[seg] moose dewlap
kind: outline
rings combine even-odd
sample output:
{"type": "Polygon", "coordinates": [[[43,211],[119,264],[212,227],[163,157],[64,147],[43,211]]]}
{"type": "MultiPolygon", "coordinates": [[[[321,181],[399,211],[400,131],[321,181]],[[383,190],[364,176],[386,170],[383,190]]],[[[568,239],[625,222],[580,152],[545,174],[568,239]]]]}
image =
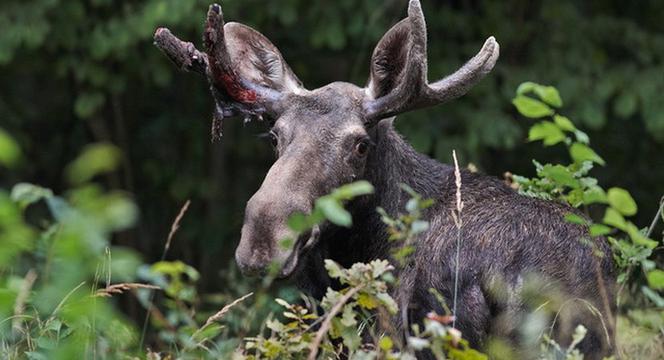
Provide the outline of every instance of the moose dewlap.
{"type": "MultiPolygon", "coordinates": [[[[418,153],[397,134],[392,124],[396,115],[415,109],[436,105],[462,96],[492,70],[499,56],[499,44],[490,36],[478,53],[456,72],[434,83],[427,82],[427,31],[419,0],[410,0],[407,18],[393,26],[378,43],[371,59],[367,85],[362,87],[339,81],[314,90],[306,89],[284,60],[277,48],[263,35],[240,23],[224,23],[220,5],[210,6],[204,31],[205,53],[198,52],[191,43],[184,43],[162,28],[155,35],[155,42],[181,69],[192,70],[208,78],[215,103],[215,134],[220,135],[221,120],[227,117],[263,118],[271,120],[270,137],[278,155],[260,188],[249,201],[235,260],[244,274],[264,275],[272,263],[278,263],[280,277],[294,277],[302,289],[321,299],[327,287],[335,287],[324,269],[324,259],[331,259],[344,266],[390,256],[392,244],[376,208],[381,206],[389,215],[399,214],[409,197],[399,186],[404,183],[426,198],[436,201],[423,215],[431,226],[416,239],[410,262],[399,270],[393,295],[407,315],[394,318],[397,328],[421,321],[429,311],[444,312],[439,301],[428,291],[433,288],[452,303],[456,271],[456,240],[460,233],[456,325],[473,347],[484,347],[492,336],[502,336],[520,345],[519,324],[531,307],[528,294],[554,293],[563,298],[558,304],[554,337],[561,345],[569,344],[574,328],[581,323],[589,329],[580,347],[586,358],[600,358],[613,350],[614,276],[609,248],[604,238],[589,238],[585,227],[565,221],[565,215],[575,210],[561,204],[522,196],[497,179],[461,170],[461,194],[464,206],[455,223],[456,189],[454,168],[418,153]],[[376,193],[350,201],[346,206],[353,216],[353,224],[349,229],[326,223],[296,238],[292,247],[284,250],[279,241],[292,235],[285,222],[294,212],[310,213],[315,200],[341,185],[362,179],[372,182],[376,193]]],[[[423,359],[431,354],[419,354],[423,359]]]]}

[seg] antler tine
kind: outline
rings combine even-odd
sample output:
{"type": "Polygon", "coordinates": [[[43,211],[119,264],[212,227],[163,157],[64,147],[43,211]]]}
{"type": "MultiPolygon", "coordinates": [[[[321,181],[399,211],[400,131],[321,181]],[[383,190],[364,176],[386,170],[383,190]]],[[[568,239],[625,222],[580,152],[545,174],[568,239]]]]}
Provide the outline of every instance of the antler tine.
{"type": "Polygon", "coordinates": [[[428,84],[427,69],[427,39],[426,24],[421,5],[419,0],[410,0],[408,11],[408,21],[410,28],[410,41],[407,62],[398,86],[390,93],[380,98],[369,100],[365,105],[367,119],[371,122],[390,117],[406,111],[445,102],[464,95],[473,86],[492,70],[499,56],[499,46],[494,37],[488,38],[479,53],[454,73],[432,84],[428,84]]]}
{"type": "Polygon", "coordinates": [[[268,110],[263,108],[267,103],[277,100],[280,96],[278,92],[250,81],[239,76],[232,63],[225,39],[223,14],[220,5],[214,4],[210,6],[207,16],[206,27],[204,33],[204,40],[209,60],[210,77],[214,85],[219,87],[235,102],[247,105],[254,105],[252,109],[248,108],[242,109],[246,112],[257,113],[268,110]]]}
{"type": "Polygon", "coordinates": [[[197,50],[191,42],[184,42],[173,35],[169,29],[165,28],[159,28],[155,31],[154,38],[154,43],[179,69],[186,71],[192,71],[202,76],[206,76],[208,69],[208,62],[207,55],[197,50]]]}

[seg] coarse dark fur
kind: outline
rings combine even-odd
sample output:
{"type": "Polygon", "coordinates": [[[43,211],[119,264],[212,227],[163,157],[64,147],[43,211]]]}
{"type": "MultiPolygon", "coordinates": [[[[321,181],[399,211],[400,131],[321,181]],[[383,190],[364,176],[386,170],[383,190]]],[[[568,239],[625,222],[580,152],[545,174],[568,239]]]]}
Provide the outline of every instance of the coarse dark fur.
{"type": "MultiPolygon", "coordinates": [[[[551,290],[567,299],[585,299],[601,312],[603,319],[591,314],[586,305],[567,303],[571,324],[566,324],[554,337],[565,346],[571,339],[571,330],[581,322],[590,330],[580,348],[588,359],[600,358],[610,353],[613,346],[613,334],[611,314],[615,313],[613,285],[615,280],[609,247],[604,239],[596,238],[591,241],[606,256],[599,258],[593,252],[593,247],[580,240],[588,238],[586,228],[564,221],[564,215],[575,211],[564,204],[522,196],[498,179],[462,170],[461,192],[463,201],[459,277],[459,306],[457,310],[457,326],[473,347],[482,348],[490,336],[505,336],[519,343],[517,326],[527,307],[518,296],[528,275],[540,275],[537,291],[551,290]]],[[[407,307],[412,321],[424,318],[429,311],[443,312],[439,303],[429,292],[430,287],[437,290],[451,303],[454,281],[457,231],[452,215],[456,205],[454,167],[440,163],[418,153],[395,132],[391,121],[382,121],[373,132],[376,145],[367,162],[366,179],[375,185],[376,193],[369,199],[351,203],[354,225],[349,229],[338,228],[323,235],[321,246],[315,254],[311,254],[305,268],[299,271],[298,285],[320,299],[328,286],[333,286],[323,268],[322,259],[330,258],[345,266],[355,263],[390,257],[390,246],[384,225],[375,210],[379,205],[392,215],[402,212],[409,197],[398,185],[407,184],[424,197],[434,199],[437,203],[424,215],[431,225],[429,230],[417,239],[412,265],[400,271],[398,287],[394,292],[400,308],[407,307]]]]}

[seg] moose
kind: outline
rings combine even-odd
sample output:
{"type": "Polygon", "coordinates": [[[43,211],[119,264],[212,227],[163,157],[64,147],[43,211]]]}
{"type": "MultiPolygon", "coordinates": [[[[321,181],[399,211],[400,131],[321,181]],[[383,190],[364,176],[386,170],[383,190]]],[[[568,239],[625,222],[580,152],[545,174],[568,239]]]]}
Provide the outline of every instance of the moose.
{"type": "MultiPolygon", "coordinates": [[[[375,208],[381,207],[392,216],[402,211],[409,197],[399,186],[405,184],[436,203],[423,214],[431,227],[416,238],[411,262],[398,270],[399,281],[393,293],[401,309],[407,309],[409,322],[421,321],[429,311],[443,312],[441,305],[429,291],[432,287],[450,301],[455,290],[455,272],[458,265],[456,326],[473,347],[483,348],[493,336],[503,336],[519,344],[518,324],[528,308],[523,296],[530,275],[539,276],[539,290],[559,289],[566,299],[579,299],[579,304],[560,309],[561,319],[565,313],[570,321],[557,321],[554,339],[564,346],[570,343],[573,329],[580,323],[589,329],[579,348],[589,358],[601,358],[613,352],[614,274],[609,246],[602,237],[590,238],[586,227],[566,221],[566,215],[577,211],[557,202],[523,196],[497,178],[462,170],[460,176],[463,203],[459,265],[455,263],[457,228],[454,216],[456,187],[454,166],[443,164],[415,151],[396,131],[393,125],[396,114],[444,103],[464,95],[493,69],[499,56],[499,44],[490,36],[475,56],[453,74],[430,84],[427,75],[427,30],[419,0],[409,0],[408,17],[393,26],[378,43],[371,58],[369,80],[363,88],[347,82],[336,82],[308,91],[287,64],[278,49],[262,34],[240,23],[224,23],[221,7],[215,4],[209,7],[203,36],[206,52],[199,52],[191,43],[183,42],[162,27],[155,32],[155,44],[182,69],[197,72],[208,79],[215,105],[212,131],[219,137],[223,118],[270,119],[269,135],[278,155],[258,191],[248,201],[235,261],[244,275],[264,275],[272,263],[280,264],[279,277],[294,279],[303,290],[320,299],[328,287],[334,287],[323,266],[324,259],[331,259],[344,266],[390,256],[393,244],[389,242],[387,230],[375,208]],[[279,242],[293,234],[286,224],[290,214],[312,212],[314,201],[339,186],[362,179],[374,184],[374,194],[357,198],[346,205],[354,221],[350,229],[326,223],[298,237],[291,248],[284,249],[279,242]]],[[[398,327],[410,326],[395,318],[398,327]]]]}

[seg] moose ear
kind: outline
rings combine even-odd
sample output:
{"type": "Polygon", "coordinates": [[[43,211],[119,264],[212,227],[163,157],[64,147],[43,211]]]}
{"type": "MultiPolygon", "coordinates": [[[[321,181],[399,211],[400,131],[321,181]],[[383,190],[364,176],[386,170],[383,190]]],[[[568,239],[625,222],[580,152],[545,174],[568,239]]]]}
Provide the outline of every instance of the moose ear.
{"type": "Polygon", "coordinates": [[[231,22],[224,25],[224,34],[230,62],[240,77],[252,83],[263,86],[281,93],[299,93],[305,90],[301,82],[292,71],[277,48],[267,38],[257,31],[240,23],[231,22]]]}
{"type": "Polygon", "coordinates": [[[367,87],[372,98],[376,99],[386,95],[397,86],[401,83],[408,58],[409,49],[409,45],[411,41],[411,33],[408,19],[404,19],[392,27],[381,39],[374,50],[371,61],[369,82],[367,87]]]}

